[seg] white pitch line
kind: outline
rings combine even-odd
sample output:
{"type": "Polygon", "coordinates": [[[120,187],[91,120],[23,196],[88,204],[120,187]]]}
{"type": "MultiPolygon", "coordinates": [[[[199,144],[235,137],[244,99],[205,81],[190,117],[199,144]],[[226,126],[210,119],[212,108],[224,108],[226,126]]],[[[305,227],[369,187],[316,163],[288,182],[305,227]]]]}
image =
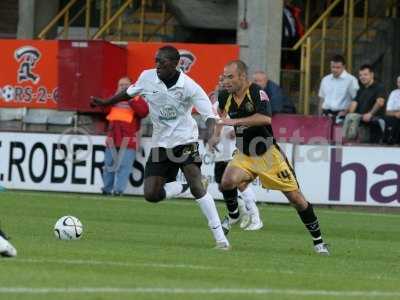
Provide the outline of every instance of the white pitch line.
{"type": "MultiPolygon", "coordinates": [[[[152,263],[131,263],[112,261],[85,260],[61,260],[41,258],[39,259],[21,259],[19,258],[15,260],[9,260],[6,262],[37,263],[49,263],[60,264],[83,265],[96,265],[103,266],[130,267],[160,268],[177,269],[182,269],[205,270],[231,270],[231,268],[229,267],[207,266],[203,265],[181,264],[152,263]]],[[[295,274],[295,272],[290,270],[273,270],[254,268],[242,268],[241,271],[246,272],[259,272],[279,274],[295,274]]]]}
{"type": "Polygon", "coordinates": [[[55,294],[59,293],[64,294],[82,294],[105,293],[116,294],[120,293],[137,294],[221,294],[236,294],[259,295],[276,294],[283,295],[306,296],[321,296],[344,297],[360,297],[367,298],[400,297],[400,291],[389,292],[376,290],[372,291],[363,291],[317,290],[285,289],[263,288],[147,288],[143,287],[129,288],[124,288],[104,287],[100,288],[94,287],[68,288],[48,288],[44,287],[40,288],[16,287],[0,287],[0,294],[55,294]]]}
{"type": "MultiPolygon", "coordinates": [[[[4,261],[4,263],[34,263],[36,264],[47,263],[73,265],[85,265],[108,266],[122,267],[126,268],[135,267],[153,268],[180,269],[205,270],[230,271],[232,267],[210,266],[204,265],[182,264],[153,263],[132,263],[113,261],[87,260],[64,260],[41,258],[16,258],[18,259],[4,261]]],[[[291,275],[295,274],[300,275],[310,275],[310,273],[303,273],[298,271],[261,268],[241,268],[239,271],[253,273],[255,272],[277,274],[286,274],[291,275]]],[[[380,276],[356,275],[360,278],[368,280],[380,280],[387,281],[397,281],[397,278],[378,275],[380,276]]],[[[327,274],[314,274],[313,276],[327,277],[327,274]]]]}
{"type": "Polygon", "coordinates": [[[223,268],[215,267],[199,265],[183,264],[174,264],[152,263],[131,263],[112,261],[85,260],[67,260],[45,259],[17,259],[12,262],[31,263],[49,263],[60,264],[83,265],[94,265],[105,266],[128,267],[140,267],[163,268],[177,268],[202,270],[225,269],[223,268]]]}

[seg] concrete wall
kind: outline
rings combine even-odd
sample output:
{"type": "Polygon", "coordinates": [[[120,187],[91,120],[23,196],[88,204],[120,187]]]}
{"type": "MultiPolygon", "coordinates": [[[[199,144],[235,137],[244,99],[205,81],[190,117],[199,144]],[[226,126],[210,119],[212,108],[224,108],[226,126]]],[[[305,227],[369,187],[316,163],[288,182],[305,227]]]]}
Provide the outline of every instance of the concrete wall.
{"type": "MultiPolygon", "coordinates": [[[[37,38],[37,36],[40,32],[52,19],[58,12],[59,8],[59,0],[53,0],[50,1],[46,0],[19,0],[19,14],[18,23],[17,38],[22,39],[30,39],[37,38]]],[[[54,38],[56,31],[56,27],[49,34],[49,38],[54,38]]]]}
{"type": "Polygon", "coordinates": [[[283,6],[283,0],[277,0],[270,1],[260,0],[253,0],[249,1],[243,0],[238,0],[238,15],[237,38],[237,42],[240,46],[240,57],[249,65],[250,74],[255,71],[260,69],[266,71],[272,80],[279,83],[280,77],[281,45],[282,16],[283,6]],[[247,29],[240,26],[245,16],[248,24],[247,29]]]}
{"type": "Polygon", "coordinates": [[[383,20],[374,28],[377,32],[374,39],[370,41],[357,41],[353,54],[354,63],[353,68],[353,73],[358,74],[359,67],[363,64],[371,64],[375,69],[375,74],[378,80],[383,83],[387,91],[390,92],[395,86],[395,80],[398,75],[400,75],[400,18],[388,18],[383,20]]]}

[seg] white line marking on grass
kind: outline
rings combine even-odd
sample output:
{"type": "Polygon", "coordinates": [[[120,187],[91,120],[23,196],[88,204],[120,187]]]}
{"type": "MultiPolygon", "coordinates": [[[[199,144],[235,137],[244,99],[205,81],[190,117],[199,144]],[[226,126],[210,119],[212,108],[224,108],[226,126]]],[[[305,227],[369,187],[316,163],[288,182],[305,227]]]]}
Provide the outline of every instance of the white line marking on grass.
{"type": "MultiPolygon", "coordinates": [[[[180,269],[203,270],[230,271],[232,267],[212,266],[203,265],[183,264],[151,263],[133,263],[113,261],[87,260],[63,260],[43,258],[17,258],[19,259],[3,261],[6,263],[32,263],[36,264],[47,263],[58,264],[75,265],[110,266],[128,268],[140,267],[162,269],[180,269]]],[[[304,273],[297,271],[267,268],[249,268],[241,268],[240,271],[252,273],[256,272],[273,274],[275,275],[280,274],[295,275],[293,274],[302,275],[310,275],[310,273],[304,273]]],[[[358,278],[362,278],[368,280],[374,280],[395,281],[398,279],[382,275],[376,276],[370,276],[363,274],[364,275],[357,274],[358,278]]],[[[329,274],[322,273],[320,274],[314,274],[313,276],[327,277],[329,274]]]]}
{"type": "MultiPolygon", "coordinates": [[[[43,258],[35,259],[19,259],[13,260],[8,260],[7,262],[35,263],[49,263],[60,264],[83,265],[95,265],[104,266],[127,267],[135,267],[156,268],[179,269],[207,270],[231,270],[231,268],[229,267],[207,266],[203,265],[181,264],[152,263],[131,263],[112,261],[85,260],[60,260],[43,258]]],[[[244,272],[258,272],[278,274],[287,274],[292,275],[296,273],[290,270],[272,270],[256,268],[242,268],[241,271],[244,272]]]]}
{"type": "Polygon", "coordinates": [[[94,265],[105,266],[128,267],[138,267],[161,268],[175,268],[203,270],[224,269],[226,268],[206,266],[199,265],[181,264],[174,264],[152,263],[131,263],[112,261],[83,260],[65,260],[47,259],[21,259],[13,260],[13,262],[30,263],[49,263],[60,264],[83,265],[94,265]]]}
{"type": "Polygon", "coordinates": [[[307,296],[322,296],[345,297],[361,297],[365,298],[400,297],[400,291],[391,292],[381,291],[348,291],[326,290],[312,290],[290,289],[258,288],[150,288],[138,287],[134,288],[94,287],[68,288],[48,288],[44,287],[40,288],[16,287],[0,287],[0,294],[49,294],[58,293],[67,294],[80,293],[84,294],[101,293],[105,293],[116,294],[120,293],[141,294],[243,294],[254,295],[277,294],[284,295],[307,296]]]}

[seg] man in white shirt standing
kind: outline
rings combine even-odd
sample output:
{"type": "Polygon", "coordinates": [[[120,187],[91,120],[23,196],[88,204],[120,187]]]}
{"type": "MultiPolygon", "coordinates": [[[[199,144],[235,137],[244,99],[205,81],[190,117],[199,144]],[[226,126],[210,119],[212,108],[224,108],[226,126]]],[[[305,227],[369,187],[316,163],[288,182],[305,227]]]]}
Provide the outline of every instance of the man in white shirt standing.
{"type": "Polygon", "coordinates": [[[336,55],[331,59],[330,66],[331,73],[322,79],[319,91],[319,96],[321,101],[322,115],[331,117],[336,119],[337,122],[347,114],[351,101],[354,99],[359,88],[358,82],[356,78],[345,70],[345,59],[340,55],[336,55]]]}
{"type": "Polygon", "coordinates": [[[207,220],[216,242],[216,249],[228,250],[230,246],[228,241],[223,232],[220,219],[213,199],[203,186],[200,168],[201,160],[198,149],[198,130],[197,125],[191,114],[193,105],[206,122],[208,140],[213,134],[216,122],[212,107],[207,95],[199,85],[184,73],[177,70],[180,57],[178,50],[171,46],[164,46],[157,51],[155,59],[156,68],[143,71],[135,84],[131,86],[126,90],[106,100],[92,96],[92,105],[97,106],[111,105],[131,98],[136,95],[140,95],[148,102],[151,120],[153,125],[152,148],[145,167],[144,196],[148,202],[159,202],[173,194],[178,194],[182,189],[182,185],[176,182],[165,183],[172,170],[182,169],[191,191],[207,220]]]}

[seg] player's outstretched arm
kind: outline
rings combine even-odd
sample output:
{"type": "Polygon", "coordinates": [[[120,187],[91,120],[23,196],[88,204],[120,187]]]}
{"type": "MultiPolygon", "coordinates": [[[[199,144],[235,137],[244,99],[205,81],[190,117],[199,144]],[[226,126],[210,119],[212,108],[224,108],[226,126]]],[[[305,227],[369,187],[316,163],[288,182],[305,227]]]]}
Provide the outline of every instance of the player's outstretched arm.
{"type": "Polygon", "coordinates": [[[206,135],[204,139],[204,142],[207,143],[214,135],[215,128],[216,124],[216,119],[212,118],[208,118],[206,121],[206,135]]]}
{"type": "Polygon", "coordinates": [[[232,126],[257,126],[270,125],[271,123],[271,117],[261,113],[256,113],[248,117],[243,118],[231,119],[222,118],[221,121],[222,124],[232,126]]]}
{"type": "Polygon", "coordinates": [[[92,96],[90,105],[93,107],[100,106],[107,106],[115,104],[119,102],[124,101],[131,99],[131,95],[130,97],[127,93],[127,90],[125,90],[115,95],[108,99],[100,99],[102,98],[92,96]]]}

